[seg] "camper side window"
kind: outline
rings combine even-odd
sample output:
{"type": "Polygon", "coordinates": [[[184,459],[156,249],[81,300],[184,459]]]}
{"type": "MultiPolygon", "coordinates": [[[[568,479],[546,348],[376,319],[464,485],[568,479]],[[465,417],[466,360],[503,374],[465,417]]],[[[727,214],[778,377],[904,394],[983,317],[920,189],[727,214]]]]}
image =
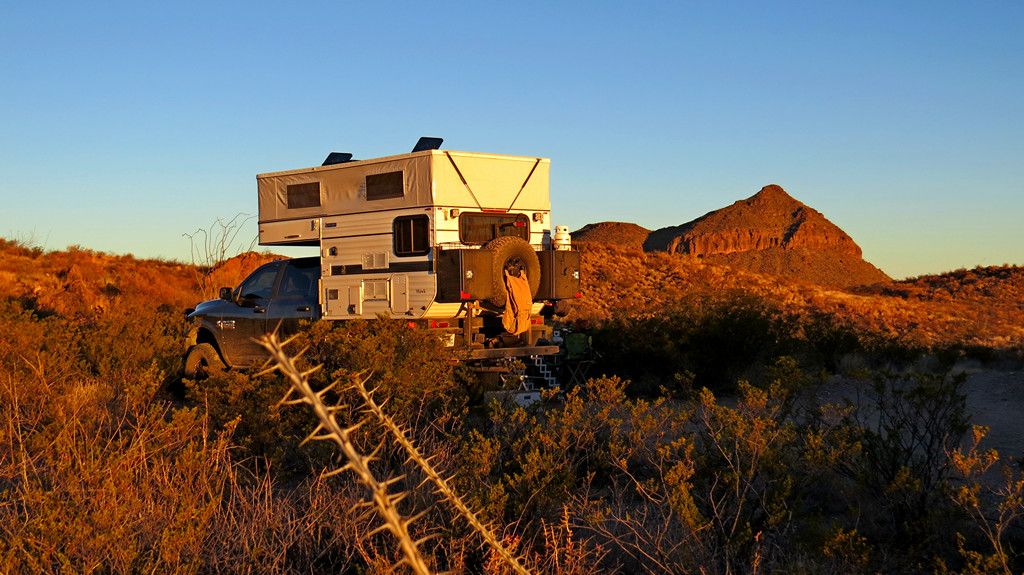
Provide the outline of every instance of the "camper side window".
{"type": "Polygon", "coordinates": [[[402,171],[370,175],[366,175],[365,182],[366,199],[370,201],[393,198],[399,198],[404,196],[404,175],[402,171]]]}
{"type": "Polygon", "coordinates": [[[320,195],[320,182],[308,182],[310,183],[288,185],[286,189],[287,205],[288,209],[295,209],[317,207],[321,206],[320,195]]]}
{"type": "Polygon", "coordinates": [[[394,251],[395,255],[401,257],[426,255],[430,251],[429,238],[429,218],[425,215],[418,215],[414,216],[403,216],[395,218],[393,225],[394,251]]]}

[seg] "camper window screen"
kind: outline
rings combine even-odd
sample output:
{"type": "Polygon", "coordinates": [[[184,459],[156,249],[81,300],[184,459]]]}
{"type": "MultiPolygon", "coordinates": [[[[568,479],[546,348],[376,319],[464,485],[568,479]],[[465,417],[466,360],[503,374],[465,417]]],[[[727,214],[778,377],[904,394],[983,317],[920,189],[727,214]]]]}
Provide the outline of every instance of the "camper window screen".
{"type": "Polygon", "coordinates": [[[428,227],[429,219],[424,214],[415,216],[404,216],[395,218],[393,226],[394,248],[395,255],[401,257],[425,255],[430,252],[428,227]]]}
{"type": "Polygon", "coordinates": [[[403,172],[399,171],[366,176],[366,200],[378,200],[392,198],[399,198],[404,196],[404,183],[403,172]]]}
{"type": "Polygon", "coordinates": [[[320,182],[311,182],[309,183],[288,185],[286,190],[287,194],[287,208],[292,209],[318,207],[321,205],[320,196],[320,182]]]}
{"type": "Polygon", "coordinates": [[[475,213],[462,213],[459,218],[459,233],[460,241],[464,244],[485,244],[495,238],[505,236],[513,236],[529,241],[529,218],[523,214],[497,214],[475,213]]]}

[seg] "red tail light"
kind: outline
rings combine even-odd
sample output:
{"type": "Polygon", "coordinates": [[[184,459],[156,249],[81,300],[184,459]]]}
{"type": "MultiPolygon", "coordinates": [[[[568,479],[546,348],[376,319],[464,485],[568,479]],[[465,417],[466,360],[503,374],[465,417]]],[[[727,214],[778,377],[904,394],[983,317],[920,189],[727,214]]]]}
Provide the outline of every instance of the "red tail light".
{"type": "Polygon", "coordinates": [[[472,295],[468,292],[462,291],[460,291],[460,299],[465,301],[466,300],[471,300],[473,299],[472,295]]]}
{"type": "Polygon", "coordinates": [[[531,324],[536,325],[543,325],[544,321],[543,317],[539,316],[537,316],[531,318],[531,324]]]}
{"type": "Polygon", "coordinates": [[[527,224],[525,223],[527,222],[517,220],[513,223],[514,227],[516,227],[525,228],[527,224]]]}
{"type": "Polygon", "coordinates": [[[418,325],[415,321],[408,321],[406,325],[407,328],[412,329],[417,329],[418,325]]]}
{"type": "Polygon", "coordinates": [[[574,298],[578,299],[582,298],[582,292],[577,292],[574,294],[574,298]]]}
{"type": "Polygon", "coordinates": [[[429,325],[430,329],[445,328],[449,327],[449,322],[445,321],[430,320],[429,325]]]}

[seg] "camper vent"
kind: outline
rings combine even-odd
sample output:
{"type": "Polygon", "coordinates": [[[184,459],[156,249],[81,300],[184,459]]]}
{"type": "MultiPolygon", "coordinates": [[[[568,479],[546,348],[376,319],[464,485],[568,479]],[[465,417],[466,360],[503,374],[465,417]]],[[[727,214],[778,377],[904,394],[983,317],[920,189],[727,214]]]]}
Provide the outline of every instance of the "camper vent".
{"type": "Polygon", "coordinates": [[[364,270],[377,269],[387,269],[389,266],[389,258],[387,252],[374,253],[364,254],[362,261],[362,267],[364,270]]]}
{"type": "Polygon", "coordinates": [[[362,284],[364,301],[371,301],[375,300],[380,301],[388,301],[388,280],[381,279],[383,280],[363,280],[362,284]]]}
{"type": "Polygon", "coordinates": [[[404,177],[403,172],[399,171],[365,176],[366,200],[377,200],[393,198],[400,198],[404,196],[404,177]]]}
{"type": "Polygon", "coordinates": [[[320,182],[310,182],[308,183],[288,185],[286,190],[287,200],[287,208],[294,209],[317,207],[321,206],[320,195],[320,182]]]}

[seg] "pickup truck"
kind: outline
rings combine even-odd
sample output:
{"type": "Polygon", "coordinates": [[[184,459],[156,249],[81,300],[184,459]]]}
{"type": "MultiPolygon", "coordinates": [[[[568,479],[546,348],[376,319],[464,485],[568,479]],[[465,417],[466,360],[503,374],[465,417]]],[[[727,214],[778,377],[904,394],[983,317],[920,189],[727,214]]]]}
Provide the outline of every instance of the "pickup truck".
{"type": "Polygon", "coordinates": [[[266,360],[266,352],[257,342],[258,337],[276,330],[283,337],[295,334],[302,321],[319,319],[320,307],[317,296],[317,283],[321,270],[319,257],[308,257],[275,261],[261,266],[235,288],[220,288],[220,298],[203,302],[187,312],[186,318],[192,325],[190,346],[185,357],[184,374],[192,378],[205,376],[212,369],[222,369],[226,367],[251,367],[266,360]]]}

